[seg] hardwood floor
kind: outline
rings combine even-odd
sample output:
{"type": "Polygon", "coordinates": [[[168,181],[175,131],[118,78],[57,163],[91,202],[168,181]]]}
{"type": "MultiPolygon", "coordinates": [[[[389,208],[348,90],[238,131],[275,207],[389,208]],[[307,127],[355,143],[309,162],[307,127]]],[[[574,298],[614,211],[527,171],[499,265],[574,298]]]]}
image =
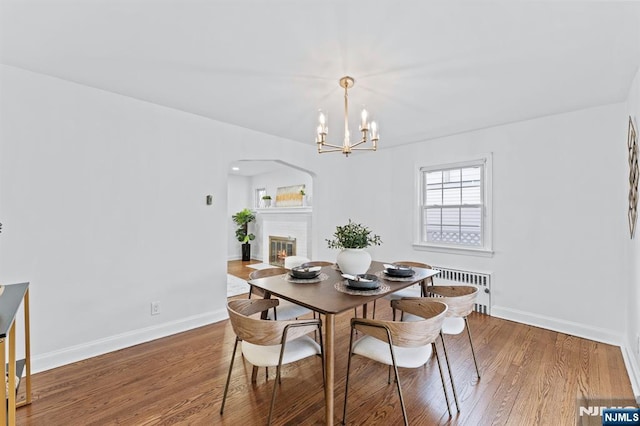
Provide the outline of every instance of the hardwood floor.
{"type": "MultiPolygon", "coordinates": [[[[235,337],[228,320],[33,375],[33,404],[18,409],[18,425],[263,425],[266,421],[275,370],[265,385],[264,368],[259,371],[257,385],[250,384],[251,366],[237,354],[224,415],[219,414],[226,377],[235,337]]],[[[563,334],[473,313],[470,322],[482,378],[477,380],[466,335],[447,336],[446,341],[462,410],[452,418],[448,417],[436,362],[432,359],[425,367],[412,370],[400,369],[400,376],[410,423],[417,425],[577,425],[578,398],[610,398],[632,402],[633,396],[619,348],[563,334]]],[[[349,395],[348,424],[387,425],[403,424],[395,385],[387,385],[387,369],[382,365],[356,357],[353,361],[349,395]]],[[[274,411],[274,425],[324,424],[324,403],[319,359],[308,359],[284,368],[274,411]]],[[[342,420],[350,312],[338,316],[336,323],[336,425],[342,420]]],[[[391,311],[387,304],[379,303],[376,317],[391,318],[391,311]]]]}
{"type": "Polygon", "coordinates": [[[248,265],[262,263],[262,262],[256,260],[246,261],[236,260],[228,261],[228,265],[227,272],[230,274],[243,279],[248,280],[250,273],[256,269],[249,268],[248,265]]]}

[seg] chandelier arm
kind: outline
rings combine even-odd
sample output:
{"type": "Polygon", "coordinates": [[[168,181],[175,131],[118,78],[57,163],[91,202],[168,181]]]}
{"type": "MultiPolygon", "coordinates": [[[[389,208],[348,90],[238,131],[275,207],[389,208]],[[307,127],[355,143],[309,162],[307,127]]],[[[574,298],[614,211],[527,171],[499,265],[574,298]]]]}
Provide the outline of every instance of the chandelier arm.
{"type": "Polygon", "coordinates": [[[335,148],[327,150],[327,149],[317,151],[320,153],[340,152],[342,152],[342,148],[340,146],[339,148],[335,148]]]}
{"type": "Polygon", "coordinates": [[[352,148],[357,147],[357,146],[365,143],[368,142],[366,139],[364,139],[360,140],[360,141],[356,143],[351,145],[352,148]]]}
{"type": "Polygon", "coordinates": [[[332,144],[327,143],[323,143],[322,146],[325,147],[330,147],[335,148],[339,150],[342,150],[343,148],[343,146],[340,146],[332,144]]]}
{"type": "Polygon", "coordinates": [[[352,145],[351,149],[354,150],[367,150],[376,151],[377,149],[377,147],[364,147],[354,148],[352,145]]]}

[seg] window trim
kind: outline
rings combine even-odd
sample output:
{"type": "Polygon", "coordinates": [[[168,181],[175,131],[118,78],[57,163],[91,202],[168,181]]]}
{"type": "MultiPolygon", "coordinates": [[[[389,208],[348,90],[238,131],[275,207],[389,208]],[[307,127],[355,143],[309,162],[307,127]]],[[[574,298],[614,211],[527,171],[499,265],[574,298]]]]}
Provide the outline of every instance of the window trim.
{"type": "Polygon", "coordinates": [[[262,190],[266,196],[266,187],[261,187],[259,188],[255,188],[254,192],[255,200],[254,199],[255,204],[255,208],[263,208],[263,205],[260,193],[261,193],[262,190]]]}
{"type": "Polygon", "coordinates": [[[414,240],[413,247],[418,250],[431,251],[445,253],[471,255],[489,257],[493,256],[492,224],[493,220],[492,195],[492,153],[476,156],[472,158],[460,161],[423,164],[416,166],[414,208],[414,240]],[[481,189],[484,200],[484,205],[482,211],[482,222],[483,246],[466,246],[450,244],[422,242],[422,229],[423,189],[422,172],[470,167],[482,165],[482,185],[481,189]]]}

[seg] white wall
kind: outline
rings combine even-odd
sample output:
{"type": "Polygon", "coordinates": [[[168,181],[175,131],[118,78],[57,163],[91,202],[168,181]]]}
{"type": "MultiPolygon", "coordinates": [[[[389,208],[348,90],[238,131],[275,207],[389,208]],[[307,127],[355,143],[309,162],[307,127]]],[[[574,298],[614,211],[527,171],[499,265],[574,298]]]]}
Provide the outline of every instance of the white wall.
{"type": "MultiPolygon", "coordinates": [[[[251,183],[251,178],[249,177],[234,175],[230,174],[228,177],[228,210],[227,214],[228,220],[228,245],[227,247],[229,260],[240,259],[242,256],[242,244],[238,242],[235,236],[235,231],[237,227],[231,217],[236,213],[246,208],[253,209],[253,201],[251,183]]],[[[254,222],[249,225],[249,232],[255,234],[254,222]]]]}
{"type": "MultiPolygon", "coordinates": [[[[330,203],[335,209],[320,217],[319,239],[330,236],[336,225],[346,222],[348,218],[363,222],[382,237],[384,245],[372,249],[375,258],[387,260],[414,260],[442,266],[493,274],[492,302],[494,315],[617,344],[622,343],[627,317],[623,295],[628,292],[623,252],[620,242],[627,238],[626,209],[626,165],[624,158],[626,132],[624,104],[617,104],[492,128],[363,155],[354,155],[347,160],[349,166],[331,164],[318,173],[324,180],[318,188],[334,188],[342,198],[336,202],[331,201],[332,195],[316,195],[316,206],[330,203]],[[424,164],[444,163],[476,156],[493,152],[494,254],[492,258],[421,251],[413,249],[415,176],[416,168],[424,164]]],[[[321,247],[320,254],[330,255],[333,251],[321,247]]]]}
{"type": "Polygon", "coordinates": [[[2,65],[0,75],[3,92],[0,101],[0,221],[4,224],[0,240],[0,279],[4,284],[31,281],[32,352],[35,372],[225,318],[226,268],[230,219],[227,206],[228,167],[231,162],[245,157],[249,151],[256,159],[276,158],[305,164],[306,146],[99,90],[2,65]],[[161,301],[161,315],[150,316],[150,301],[161,301]],[[213,206],[205,205],[206,193],[214,196],[213,206]]]}
{"type": "MultiPolygon", "coordinates": [[[[633,379],[634,391],[640,404],[640,290],[640,220],[636,224],[635,236],[633,240],[627,237],[624,241],[624,247],[626,254],[628,276],[626,281],[628,286],[626,292],[627,310],[625,344],[623,351],[626,356],[627,368],[633,370],[633,379]]],[[[638,126],[640,122],[640,70],[636,75],[629,93],[627,105],[627,111],[634,121],[638,142],[640,144],[640,130],[638,126]]],[[[627,154],[625,150],[625,152],[620,161],[627,161],[627,154]]],[[[628,173],[628,167],[625,167],[624,171],[628,173]]]]}

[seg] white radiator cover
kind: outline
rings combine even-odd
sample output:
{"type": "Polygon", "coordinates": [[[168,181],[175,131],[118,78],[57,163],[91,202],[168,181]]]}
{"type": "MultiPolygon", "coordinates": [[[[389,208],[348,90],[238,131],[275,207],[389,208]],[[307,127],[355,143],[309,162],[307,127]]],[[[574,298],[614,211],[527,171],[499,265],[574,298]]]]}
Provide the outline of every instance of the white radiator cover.
{"type": "Polygon", "coordinates": [[[490,315],[491,307],[490,299],[491,273],[484,273],[461,270],[437,266],[432,267],[441,272],[434,277],[434,285],[473,285],[479,288],[479,290],[474,309],[478,313],[490,315]]]}

